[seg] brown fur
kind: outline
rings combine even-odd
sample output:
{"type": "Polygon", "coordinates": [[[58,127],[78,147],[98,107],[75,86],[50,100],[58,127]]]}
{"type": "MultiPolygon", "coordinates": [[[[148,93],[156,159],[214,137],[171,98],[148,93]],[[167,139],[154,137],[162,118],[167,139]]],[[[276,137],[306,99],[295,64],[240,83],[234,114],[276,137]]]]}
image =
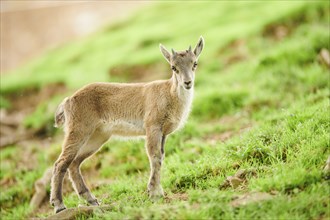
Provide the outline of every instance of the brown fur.
{"type": "Polygon", "coordinates": [[[86,185],[80,171],[80,165],[84,160],[92,155],[112,136],[130,137],[135,136],[146,136],[146,147],[150,163],[151,171],[148,187],[149,196],[153,199],[164,196],[160,181],[160,169],[165,155],[164,150],[166,136],[183,126],[189,114],[193,95],[194,72],[196,68],[195,64],[203,47],[203,41],[201,37],[194,51],[190,50],[178,52],[172,51],[172,55],[161,45],[161,51],[166,59],[174,68],[171,79],[156,81],[148,83],[122,84],[116,83],[92,83],[79,90],[70,97],[64,99],[55,113],[55,126],[64,125],[65,137],[61,154],[55,163],[51,185],[51,202],[55,207],[55,213],[65,209],[62,197],[62,181],[68,168],[76,193],[86,199],[89,204],[98,205],[97,201],[86,185]]]}

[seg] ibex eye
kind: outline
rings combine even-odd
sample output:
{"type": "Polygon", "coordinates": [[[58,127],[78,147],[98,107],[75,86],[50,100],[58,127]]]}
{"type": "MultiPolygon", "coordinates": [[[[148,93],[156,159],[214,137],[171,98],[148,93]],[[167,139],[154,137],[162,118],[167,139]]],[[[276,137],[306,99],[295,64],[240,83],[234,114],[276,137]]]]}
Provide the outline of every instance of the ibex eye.
{"type": "Polygon", "coordinates": [[[172,66],[171,68],[174,72],[178,73],[178,71],[175,66],[172,66]]]}
{"type": "Polygon", "coordinates": [[[195,70],[197,66],[197,62],[194,62],[192,69],[194,71],[195,70]]]}

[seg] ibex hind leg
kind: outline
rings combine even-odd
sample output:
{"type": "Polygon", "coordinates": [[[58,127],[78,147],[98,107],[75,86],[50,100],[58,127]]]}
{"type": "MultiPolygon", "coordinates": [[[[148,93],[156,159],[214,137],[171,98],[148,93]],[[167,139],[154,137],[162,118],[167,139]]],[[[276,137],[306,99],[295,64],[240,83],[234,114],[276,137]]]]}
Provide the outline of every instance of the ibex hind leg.
{"type": "Polygon", "coordinates": [[[87,144],[82,147],[79,151],[76,157],[73,161],[69,168],[70,179],[71,179],[73,186],[75,190],[78,195],[79,196],[83,198],[87,201],[89,205],[99,205],[98,201],[87,186],[81,173],[80,166],[83,162],[86,159],[92,155],[99,150],[104,143],[110,138],[110,134],[107,134],[96,130],[88,141],[87,144]]]}
{"type": "Polygon", "coordinates": [[[72,162],[75,158],[80,148],[83,147],[89,138],[90,134],[86,128],[86,132],[76,131],[69,131],[66,136],[62,148],[62,152],[57,160],[54,165],[53,174],[51,182],[51,191],[50,202],[54,207],[55,214],[67,208],[63,205],[62,191],[63,179],[68,168],[72,162]]]}

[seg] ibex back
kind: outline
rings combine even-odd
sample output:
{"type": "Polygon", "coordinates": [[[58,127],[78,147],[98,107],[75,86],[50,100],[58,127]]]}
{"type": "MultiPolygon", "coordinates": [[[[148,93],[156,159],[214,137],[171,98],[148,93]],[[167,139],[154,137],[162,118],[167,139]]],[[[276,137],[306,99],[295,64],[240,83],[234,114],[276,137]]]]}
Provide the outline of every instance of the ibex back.
{"type": "Polygon", "coordinates": [[[194,81],[198,58],[203,48],[204,42],[202,36],[193,51],[190,46],[188,50],[176,52],[172,49],[171,53],[160,44],[160,49],[165,58],[171,66],[173,76],[168,80],[163,80],[146,83],[125,84],[121,83],[95,83],[85,86],[70,97],[65,98],[58,108],[55,114],[55,126],[64,126],[65,136],[61,154],[55,163],[52,177],[50,202],[54,207],[56,213],[65,209],[62,197],[62,184],[65,173],[69,171],[70,178],[78,195],[84,198],[91,205],[98,205],[98,201],[91,193],[85,183],[80,171],[80,166],[83,161],[98,151],[103,144],[112,136],[122,136],[126,137],[137,136],[145,136],[147,153],[150,161],[151,173],[147,188],[150,199],[156,199],[164,196],[163,190],[160,184],[160,170],[165,154],[164,148],[166,137],[183,126],[189,114],[193,97],[194,81]]]}

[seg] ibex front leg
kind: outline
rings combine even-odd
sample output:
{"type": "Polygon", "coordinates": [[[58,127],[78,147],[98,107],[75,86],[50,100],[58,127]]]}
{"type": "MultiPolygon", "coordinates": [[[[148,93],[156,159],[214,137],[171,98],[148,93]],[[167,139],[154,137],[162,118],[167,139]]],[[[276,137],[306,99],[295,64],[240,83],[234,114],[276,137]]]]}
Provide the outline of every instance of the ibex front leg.
{"type": "Polygon", "coordinates": [[[162,187],[160,183],[161,167],[164,157],[164,149],[165,137],[162,133],[160,128],[156,127],[151,127],[153,128],[147,129],[147,137],[146,141],[147,151],[149,159],[151,171],[148,186],[148,191],[149,197],[153,200],[155,200],[164,196],[164,193],[162,187]]]}

